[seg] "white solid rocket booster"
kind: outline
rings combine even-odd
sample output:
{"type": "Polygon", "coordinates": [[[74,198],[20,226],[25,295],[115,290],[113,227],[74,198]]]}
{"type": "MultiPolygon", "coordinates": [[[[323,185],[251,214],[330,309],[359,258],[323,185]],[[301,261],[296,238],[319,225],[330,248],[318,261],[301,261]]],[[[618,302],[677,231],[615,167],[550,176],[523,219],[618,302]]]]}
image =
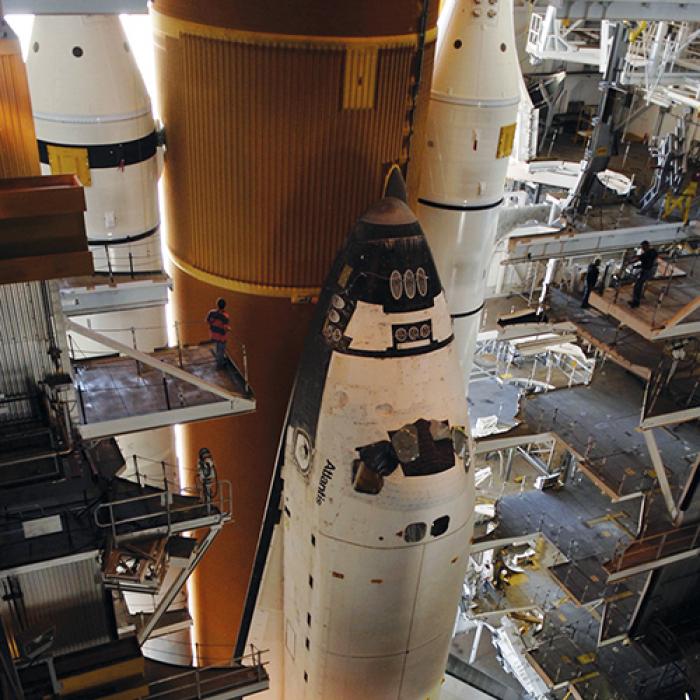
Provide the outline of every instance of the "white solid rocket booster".
{"type": "MultiPolygon", "coordinates": [[[[163,268],[159,230],[158,181],[161,160],[150,100],[118,15],[40,15],[35,18],[27,62],[29,81],[42,170],[44,174],[75,173],[84,187],[87,209],[85,217],[88,240],[98,275],[109,273],[118,280],[142,273],[161,273],[163,268]]],[[[74,319],[97,330],[109,330],[112,337],[130,345],[133,340],[130,328],[134,326],[138,348],[147,351],[167,344],[163,301],[155,301],[152,305],[133,311],[110,311],[74,319]],[[111,331],[125,328],[121,334],[111,331]]],[[[106,348],[77,338],[74,344],[75,355],[112,352],[106,348]]]]}
{"type": "Polygon", "coordinates": [[[467,377],[470,370],[484,295],[485,279],[494,244],[499,206],[502,201],[508,160],[512,150],[519,97],[519,69],[514,34],[512,0],[451,0],[442,11],[428,117],[427,138],[421,180],[418,215],[429,242],[444,287],[453,321],[462,366],[467,377]]]}
{"type": "Polygon", "coordinates": [[[162,271],[157,184],[159,172],[156,130],[149,97],[117,15],[39,16],[35,19],[27,62],[33,109],[43,173],[76,173],[84,187],[87,207],[86,229],[97,272],[108,272],[108,261],[114,273],[162,271]]]}

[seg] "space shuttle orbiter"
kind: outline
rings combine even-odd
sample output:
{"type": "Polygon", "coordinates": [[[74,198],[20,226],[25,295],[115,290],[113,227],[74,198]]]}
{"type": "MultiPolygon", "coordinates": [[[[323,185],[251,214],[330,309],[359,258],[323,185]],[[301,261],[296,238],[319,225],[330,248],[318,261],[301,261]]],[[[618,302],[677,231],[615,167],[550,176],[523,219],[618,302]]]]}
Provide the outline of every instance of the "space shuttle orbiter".
{"type": "Polygon", "coordinates": [[[468,556],[474,501],[473,476],[469,470],[467,414],[462,378],[446,301],[426,239],[413,212],[401,198],[403,184],[397,169],[391,177],[386,195],[361,216],[336,259],[321,294],[302,357],[284,431],[277,478],[273,487],[249,597],[250,635],[245,620],[239,646],[249,641],[270,652],[270,697],[278,698],[438,700],[468,556]]]}

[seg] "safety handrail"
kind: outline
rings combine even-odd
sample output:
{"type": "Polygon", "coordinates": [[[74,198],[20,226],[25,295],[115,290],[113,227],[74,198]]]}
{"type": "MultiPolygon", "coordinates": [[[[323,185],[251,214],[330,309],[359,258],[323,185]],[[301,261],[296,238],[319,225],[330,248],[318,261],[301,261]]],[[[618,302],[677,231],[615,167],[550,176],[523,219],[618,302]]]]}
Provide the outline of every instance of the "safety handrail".
{"type": "Polygon", "coordinates": [[[220,693],[227,688],[221,685],[222,678],[230,677],[239,679],[236,683],[231,683],[230,688],[240,686],[240,679],[243,674],[254,670],[256,675],[255,681],[259,683],[267,679],[265,668],[268,662],[262,660],[262,656],[269,650],[260,650],[251,645],[251,653],[233,659],[229,662],[210,665],[202,667],[195,667],[190,670],[168,676],[149,683],[149,698],[166,698],[172,695],[179,697],[182,690],[187,689],[196,689],[196,698],[204,698],[207,684],[215,684],[212,689],[220,693]],[[218,673],[210,678],[202,677],[208,671],[228,671],[228,673],[218,673]],[[176,683],[175,687],[165,688],[159,691],[159,686],[176,683]],[[243,663],[247,661],[251,664],[247,666],[243,663]],[[190,681],[184,684],[177,681],[190,681]]]}
{"type": "Polygon", "coordinates": [[[212,500],[207,502],[204,498],[202,491],[198,490],[199,499],[196,503],[179,506],[174,506],[173,496],[179,495],[192,497],[192,493],[171,491],[166,481],[166,488],[155,493],[143,494],[138,496],[110,501],[100,504],[95,510],[93,515],[96,526],[101,529],[110,529],[113,537],[117,539],[119,535],[118,529],[123,525],[136,524],[166,515],[168,532],[172,531],[173,515],[191,513],[206,508],[208,516],[214,516],[218,511],[218,521],[229,520],[232,514],[232,486],[229,480],[218,480],[218,492],[212,500]],[[137,504],[145,504],[149,501],[157,501],[161,508],[153,511],[128,517],[118,517],[114,510],[121,506],[137,504]],[[101,518],[100,514],[105,511],[109,514],[107,520],[101,518]]]}

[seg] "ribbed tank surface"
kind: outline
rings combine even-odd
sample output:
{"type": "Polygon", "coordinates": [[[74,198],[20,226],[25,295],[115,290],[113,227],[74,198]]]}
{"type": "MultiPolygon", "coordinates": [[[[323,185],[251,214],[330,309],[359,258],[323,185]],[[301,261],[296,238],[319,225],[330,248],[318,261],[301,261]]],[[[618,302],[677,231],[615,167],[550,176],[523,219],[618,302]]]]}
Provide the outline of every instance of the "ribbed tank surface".
{"type": "Polygon", "coordinates": [[[164,179],[166,239],[174,272],[174,309],[185,343],[203,340],[207,334],[202,320],[219,295],[225,297],[232,320],[228,351],[240,360],[240,343],[246,346],[251,385],[257,396],[255,414],[184,427],[184,444],[190,464],[201,446],[208,445],[216,459],[220,477],[233,481],[235,522],[224,530],[193,575],[193,611],[202,660],[215,661],[217,656],[206,644],[232,642],[236,636],[286,407],[316,294],[338,249],[356,218],[381,195],[387,171],[396,162],[407,172],[409,191],[417,197],[418,168],[429,93],[436,34],[437,1],[396,0],[335,3],[319,0],[212,1],[154,0],[151,6],[155,38],[160,107],[167,143],[164,179]]]}

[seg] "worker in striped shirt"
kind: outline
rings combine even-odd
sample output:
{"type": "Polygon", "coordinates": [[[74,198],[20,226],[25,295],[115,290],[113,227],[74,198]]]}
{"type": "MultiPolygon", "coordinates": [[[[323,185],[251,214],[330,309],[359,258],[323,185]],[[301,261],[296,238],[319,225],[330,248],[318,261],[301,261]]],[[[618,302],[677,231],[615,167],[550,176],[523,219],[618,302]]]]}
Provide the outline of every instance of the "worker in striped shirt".
{"type": "Polygon", "coordinates": [[[226,337],[230,327],[229,322],[229,314],[225,311],[226,305],[226,301],[222,298],[217,298],[216,307],[210,310],[207,315],[206,320],[209,325],[210,334],[210,338],[215,344],[215,351],[217,366],[220,369],[224,368],[225,362],[226,337]]]}

